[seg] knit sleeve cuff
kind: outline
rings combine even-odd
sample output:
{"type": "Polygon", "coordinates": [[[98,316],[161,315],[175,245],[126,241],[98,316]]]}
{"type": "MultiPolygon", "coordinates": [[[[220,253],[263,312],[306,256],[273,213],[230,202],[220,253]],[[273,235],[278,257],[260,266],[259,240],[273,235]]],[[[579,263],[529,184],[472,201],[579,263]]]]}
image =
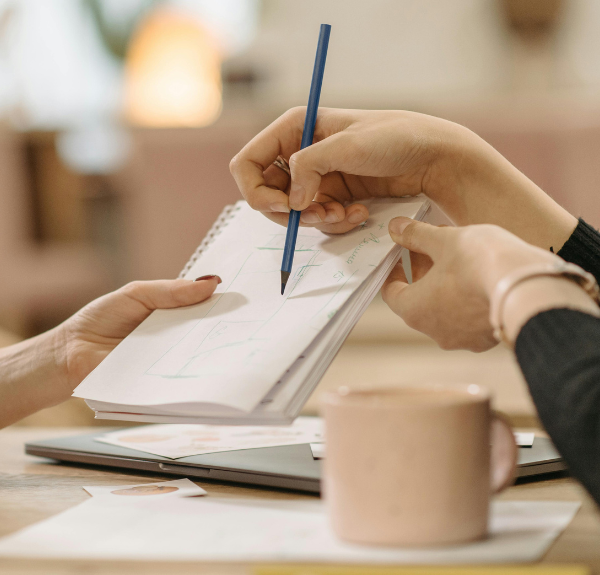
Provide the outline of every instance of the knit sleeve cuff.
{"type": "Polygon", "coordinates": [[[567,241],[557,254],[566,261],[573,263],[581,267],[595,276],[596,280],[600,283],[600,233],[580,218],[577,226],[567,241]]]}

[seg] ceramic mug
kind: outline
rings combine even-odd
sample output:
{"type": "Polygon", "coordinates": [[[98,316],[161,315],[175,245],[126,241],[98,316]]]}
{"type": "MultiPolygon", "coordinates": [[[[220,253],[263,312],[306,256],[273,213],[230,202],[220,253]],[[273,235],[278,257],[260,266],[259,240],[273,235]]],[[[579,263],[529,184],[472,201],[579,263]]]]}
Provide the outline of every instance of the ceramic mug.
{"type": "Polygon", "coordinates": [[[364,544],[398,546],[426,546],[455,544],[482,539],[487,535],[490,498],[512,483],[517,459],[517,449],[511,428],[504,419],[491,411],[489,393],[477,385],[441,386],[369,391],[351,391],[346,388],[326,395],[322,403],[327,451],[324,463],[324,494],[333,531],[343,540],[364,544]]]}

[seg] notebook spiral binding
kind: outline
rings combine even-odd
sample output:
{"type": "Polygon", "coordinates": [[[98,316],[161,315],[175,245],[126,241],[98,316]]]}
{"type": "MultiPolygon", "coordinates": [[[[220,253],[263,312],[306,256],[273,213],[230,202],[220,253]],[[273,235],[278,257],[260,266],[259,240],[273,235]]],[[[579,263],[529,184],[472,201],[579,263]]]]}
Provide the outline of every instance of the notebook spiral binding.
{"type": "Polygon", "coordinates": [[[184,278],[205,250],[221,232],[221,231],[241,208],[241,202],[237,202],[236,204],[228,205],[226,206],[218,217],[209,231],[183,268],[178,277],[179,279],[184,278]]]}

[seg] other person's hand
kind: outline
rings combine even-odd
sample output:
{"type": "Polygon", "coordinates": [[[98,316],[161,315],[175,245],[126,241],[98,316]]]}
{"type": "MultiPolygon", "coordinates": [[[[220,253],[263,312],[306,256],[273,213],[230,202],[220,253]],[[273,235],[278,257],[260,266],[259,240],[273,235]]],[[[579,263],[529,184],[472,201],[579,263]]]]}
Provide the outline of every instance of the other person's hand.
{"type": "MultiPolygon", "coordinates": [[[[463,227],[438,227],[401,217],[393,219],[389,226],[390,235],[395,242],[410,250],[414,282],[408,285],[402,265],[396,266],[381,290],[386,304],[410,326],[430,336],[444,349],[468,349],[474,351],[484,351],[496,345],[489,319],[490,298],[497,283],[513,270],[529,264],[550,263],[561,259],[550,252],[530,245],[505,230],[493,225],[479,225],[463,227]]],[[[542,277],[526,281],[511,292],[504,308],[505,324],[509,326],[513,340],[526,320],[537,312],[554,307],[574,307],[590,313],[597,313],[598,308],[581,288],[569,280],[559,277],[542,277]]]]}
{"type": "Polygon", "coordinates": [[[156,309],[176,308],[200,303],[210,297],[221,280],[216,276],[208,276],[197,281],[183,280],[163,280],[131,283],[90,303],[56,328],[38,336],[0,350],[0,429],[30,414],[68,399],[76,386],[133,330],[156,309]]]}
{"type": "Polygon", "coordinates": [[[66,388],[70,392],[128,335],[155,310],[182,307],[200,303],[211,296],[221,281],[217,276],[210,276],[206,279],[193,281],[181,279],[173,280],[141,281],[132,282],[115,291],[96,299],[75,314],[58,327],[56,336],[62,340],[62,344],[59,348],[63,353],[60,364],[65,368],[66,388]]]}
{"type": "Polygon", "coordinates": [[[286,225],[290,208],[302,211],[301,225],[315,226],[328,233],[344,233],[368,218],[368,210],[357,202],[366,198],[426,194],[458,225],[489,223],[501,226],[533,244],[558,251],[576,226],[576,220],[490,146],[468,129],[448,121],[414,112],[349,110],[319,108],[313,145],[299,151],[306,108],[294,108],[287,112],[260,133],[233,158],[230,169],[243,196],[250,205],[281,225],[286,225]],[[291,177],[273,164],[279,154],[289,161],[291,177]]]}

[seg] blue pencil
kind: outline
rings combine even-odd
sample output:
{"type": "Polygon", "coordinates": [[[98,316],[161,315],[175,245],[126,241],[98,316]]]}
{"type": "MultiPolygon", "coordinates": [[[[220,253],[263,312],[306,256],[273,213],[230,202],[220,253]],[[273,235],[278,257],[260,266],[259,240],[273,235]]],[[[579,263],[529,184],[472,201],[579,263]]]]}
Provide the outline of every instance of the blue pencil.
{"type": "MultiPolygon", "coordinates": [[[[331,26],[327,24],[321,24],[320,32],[307,108],[300,149],[310,146],[313,142],[314,133],[321,90],[323,79],[331,26]]],[[[281,292],[282,296],[291,273],[300,218],[300,211],[290,210],[281,269],[281,292]]]]}

